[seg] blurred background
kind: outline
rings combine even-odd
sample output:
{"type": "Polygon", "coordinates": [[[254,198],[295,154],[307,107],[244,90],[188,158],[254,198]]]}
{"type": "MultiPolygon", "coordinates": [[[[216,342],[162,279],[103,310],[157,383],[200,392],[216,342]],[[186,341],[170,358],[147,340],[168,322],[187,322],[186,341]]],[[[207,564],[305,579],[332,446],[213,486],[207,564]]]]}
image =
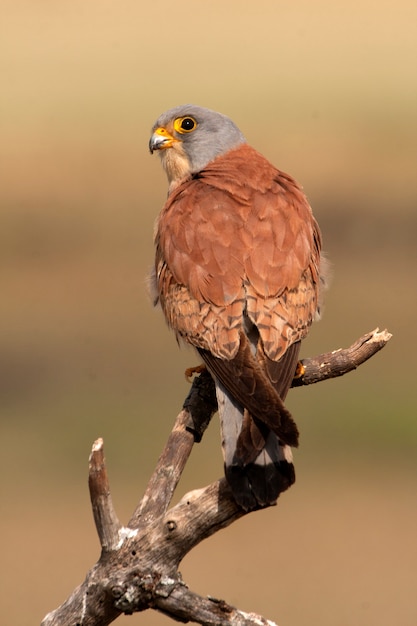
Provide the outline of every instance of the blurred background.
{"type": "MultiPolygon", "coordinates": [[[[412,0],[347,2],[322,0],[292,3],[270,0],[114,2],[1,0],[0,237],[1,534],[3,538],[0,598],[3,624],[24,626],[37,623],[67,597],[100,555],[87,489],[88,456],[94,439],[103,436],[114,501],[121,520],[126,523],[143,490],[189,388],[182,371],[198,362],[192,352],[179,349],[146,295],[145,278],[153,258],[152,225],[166,195],[166,182],[158,158],[148,155],[149,131],[158,114],[175,105],[192,101],[232,116],[252,145],[303,184],[320,225],[334,273],[323,320],[314,327],[303,349],[304,357],[347,345],[377,325],[394,333],[389,346],[358,370],[340,379],[291,392],[288,401],[301,431],[301,445],[296,454],[298,481],[273,509],[252,514],[198,546],[181,565],[182,574],[193,591],[222,598],[244,610],[258,612],[284,626],[415,625],[417,621],[417,499],[417,399],[414,368],[417,246],[417,6],[412,0]]],[[[202,443],[196,446],[175,498],[222,475],[217,417],[202,443]]],[[[166,625],[170,620],[151,611],[119,619],[120,624],[166,625]]]]}

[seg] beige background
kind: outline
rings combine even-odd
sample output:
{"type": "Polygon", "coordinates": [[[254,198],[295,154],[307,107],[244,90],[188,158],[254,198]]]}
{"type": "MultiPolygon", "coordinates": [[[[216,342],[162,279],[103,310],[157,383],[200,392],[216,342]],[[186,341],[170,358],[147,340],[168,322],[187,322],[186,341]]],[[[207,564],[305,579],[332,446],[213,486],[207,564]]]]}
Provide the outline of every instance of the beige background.
{"type": "MultiPolygon", "coordinates": [[[[179,351],[160,314],[152,310],[145,293],[145,277],[152,260],[152,227],[167,191],[158,159],[147,153],[150,126],[163,110],[188,101],[229,113],[256,148],[303,183],[320,224],[335,274],[323,321],[315,326],[302,352],[306,355],[344,346],[374,326],[388,327],[394,336],[389,346],[369,363],[342,379],[290,393],[289,402],[303,436],[296,454],[298,481],[276,508],[250,516],[202,544],[181,565],[183,576],[192,589],[259,612],[285,626],[417,625],[416,464],[415,317],[416,305],[417,9],[414,1],[378,2],[256,0],[168,1],[2,0],[0,27],[0,258],[1,537],[0,611],[3,624],[23,626],[39,623],[44,614],[62,602],[95,561],[99,552],[87,492],[87,458],[94,438],[104,437],[113,494],[120,518],[126,522],[141,493],[188,388],[182,370],[197,361],[191,351],[179,351]]],[[[222,474],[217,418],[195,451],[178,493],[210,482],[222,474]]],[[[149,612],[119,619],[120,624],[167,625],[167,618],[149,612]]]]}

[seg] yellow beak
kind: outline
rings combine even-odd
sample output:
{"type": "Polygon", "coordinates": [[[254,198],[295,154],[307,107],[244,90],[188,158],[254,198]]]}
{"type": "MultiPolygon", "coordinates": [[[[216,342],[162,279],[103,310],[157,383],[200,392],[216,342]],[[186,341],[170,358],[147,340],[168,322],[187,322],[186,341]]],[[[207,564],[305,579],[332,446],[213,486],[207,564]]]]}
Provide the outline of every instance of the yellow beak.
{"type": "Polygon", "coordinates": [[[179,141],[179,140],[175,138],[163,127],[158,127],[153,133],[149,142],[149,149],[151,154],[156,150],[165,149],[171,147],[173,143],[179,141]]]}

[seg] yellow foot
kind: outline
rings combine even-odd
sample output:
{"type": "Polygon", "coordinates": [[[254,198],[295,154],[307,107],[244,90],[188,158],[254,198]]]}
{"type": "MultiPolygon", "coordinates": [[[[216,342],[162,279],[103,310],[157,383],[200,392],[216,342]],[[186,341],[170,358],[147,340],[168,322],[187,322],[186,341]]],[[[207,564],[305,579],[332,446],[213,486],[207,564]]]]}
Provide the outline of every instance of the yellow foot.
{"type": "Polygon", "coordinates": [[[200,365],[188,368],[185,371],[185,376],[188,382],[191,382],[192,376],[195,374],[199,374],[204,371],[206,370],[206,366],[204,364],[200,364],[200,365]]]}
{"type": "Polygon", "coordinates": [[[300,377],[304,376],[306,369],[302,362],[300,361],[298,361],[296,368],[296,370],[294,376],[295,379],[302,378],[300,377]]]}

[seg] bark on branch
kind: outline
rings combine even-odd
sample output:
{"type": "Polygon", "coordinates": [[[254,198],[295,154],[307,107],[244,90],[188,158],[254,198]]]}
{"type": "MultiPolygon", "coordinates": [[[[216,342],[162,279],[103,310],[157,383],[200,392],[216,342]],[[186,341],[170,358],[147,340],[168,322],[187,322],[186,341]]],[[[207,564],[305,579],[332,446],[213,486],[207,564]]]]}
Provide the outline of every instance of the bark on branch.
{"type": "Polygon", "coordinates": [[[292,387],[313,384],[327,379],[341,376],[355,369],[365,362],[385,346],[392,336],[386,329],[382,331],[377,328],[362,336],[352,344],[349,348],[343,349],[338,349],[331,352],[325,353],[313,358],[305,359],[301,361],[305,371],[301,376],[293,379],[292,387]]]}
{"type": "MultiPolygon", "coordinates": [[[[89,464],[89,488],[94,518],[102,550],[100,558],[87,574],[85,579],[61,606],[45,616],[41,626],[106,626],[123,613],[127,614],[148,609],[158,610],[178,621],[223,626],[274,626],[274,622],[257,615],[241,611],[220,600],[208,597],[204,598],[192,592],[182,580],[178,568],[185,555],[198,543],[246,514],[235,502],[224,477],[206,487],[187,493],[175,507],[168,509],[172,497],[195,441],[199,441],[216,408],[214,386],[209,373],[203,372],[194,382],[149,482],[147,489],[126,527],[120,523],[113,506],[105,462],[102,438],[93,443],[89,464]]],[[[381,349],[392,336],[387,332],[376,329],[357,340],[350,348],[338,350],[309,359],[304,359],[298,376],[294,379],[293,386],[307,385],[344,374],[354,369],[381,349]]]]}

